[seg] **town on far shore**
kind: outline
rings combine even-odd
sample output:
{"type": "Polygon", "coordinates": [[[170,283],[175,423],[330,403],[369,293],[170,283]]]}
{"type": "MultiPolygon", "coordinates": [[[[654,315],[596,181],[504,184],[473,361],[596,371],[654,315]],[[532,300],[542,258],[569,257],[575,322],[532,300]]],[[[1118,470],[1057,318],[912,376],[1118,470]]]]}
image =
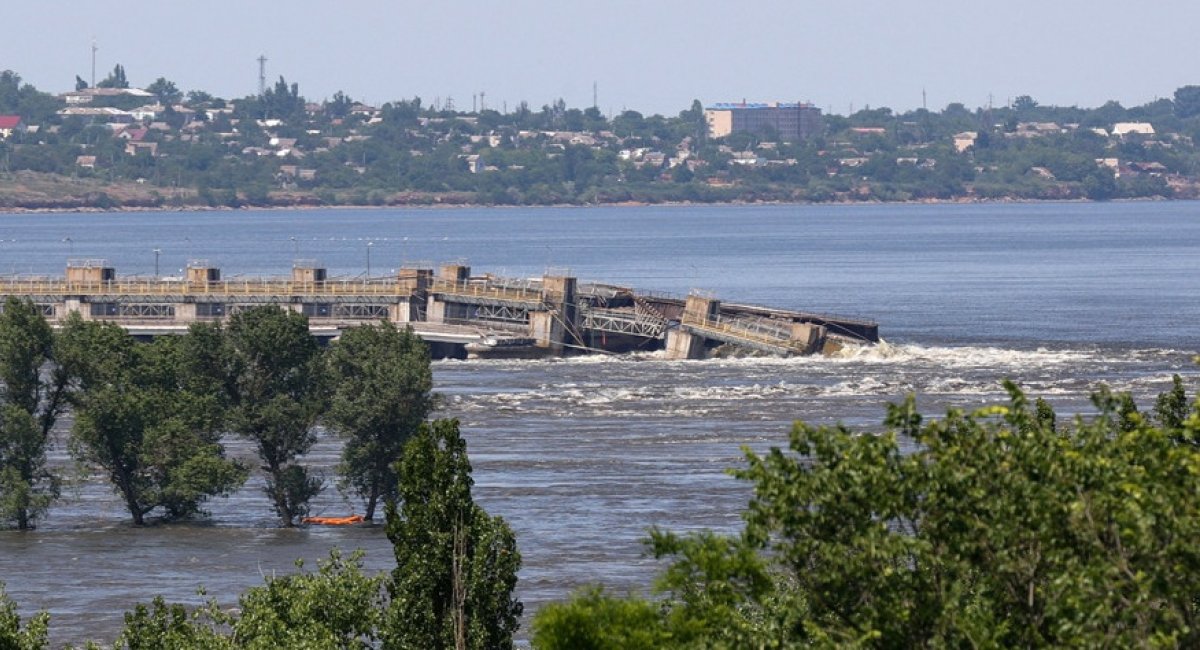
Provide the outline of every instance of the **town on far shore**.
{"type": "Polygon", "coordinates": [[[968,107],[961,103],[902,112],[866,106],[836,115],[812,101],[695,101],[674,116],[570,107],[561,99],[540,106],[491,102],[484,90],[472,95],[469,106],[450,97],[400,99],[374,106],[341,93],[315,102],[282,76],[271,85],[262,74],[257,94],[226,100],[199,89],[185,92],[162,76],[143,88],[132,87],[121,64],[100,81],[77,79],[74,89],[52,95],[24,82],[16,71],[0,71],[0,210],[106,209],[368,205],[585,205],[635,203],[929,201],[1193,198],[1200,196],[1200,86],[1182,86],[1169,97],[1128,109],[1114,100],[1094,108],[1044,106],[1026,95],[997,106],[968,107]]]}

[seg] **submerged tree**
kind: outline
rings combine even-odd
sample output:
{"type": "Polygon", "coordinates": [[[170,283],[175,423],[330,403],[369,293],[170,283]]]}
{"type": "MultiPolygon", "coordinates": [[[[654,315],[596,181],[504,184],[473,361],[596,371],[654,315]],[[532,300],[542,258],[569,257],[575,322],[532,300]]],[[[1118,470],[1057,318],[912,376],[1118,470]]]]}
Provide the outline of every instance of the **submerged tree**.
{"type": "Polygon", "coordinates": [[[12,522],[20,529],[29,529],[59,495],[61,481],[47,468],[46,455],[52,430],[65,405],[66,377],[57,367],[50,368],[54,338],[51,328],[38,307],[29,301],[8,297],[0,313],[0,444],[0,519],[12,522]]]}
{"type": "Polygon", "coordinates": [[[253,442],[267,477],[266,492],[283,524],[293,526],[308,512],[308,502],[322,489],[322,481],[297,461],[317,442],[313,428],[324,409],[325,399],[321,352],[309,331],[307,319],[303,315],[273,307],[260,307],[241,312],[231,317],[226,331],[229,410],[228,422],[233,430],[253,442]]]}
{"type": "Polygon", "coordinates": [[[326,418],[331,427],[346,439],[339,470],[344,480],[366,503],[365,519],[372,521],[378,500],[395,502],[399,482],[394,467],[402,456],[405,444],[416,432],[432,408],[432,376],[428,346],[410,329],[400,330],[388,322],[375,326],[354,327],[346,331],[330,351],[329,360],[333,390],[330,408],[326,418]]]}
{"type": "Polygon", "coordinates": [[[423,426],[407,446],[400,467],[400,506],[387,505],[387,533],[394,546],[397,563],[389,589],[391,599],[385,623],[385,648],[462,649],[490,649],[510,647],[524,606],[513,595],[521,560],[512,531],[502,517],[491,517],[471,499],[471,468],[457,420],[439,420],[423,426]]]}
{"type": "Polygon", "coordinates": [[[145,524],[145,516],[158,508],[167,519],[185,518],[200,513],[203,502],[213,495],[228,495],[245,481],[247,469],[239,462],[226,458],[220,440],[221,407],[199,364],[195,362],[190,338],[161,337],[149,344],[138,344],[119,325],[84,321],[76,314],[67,321],[62,331],[59,359],[75,385],[70,398],[76,414],[72,448],[79,459],[103,468],[137,525],[145,524]]]}

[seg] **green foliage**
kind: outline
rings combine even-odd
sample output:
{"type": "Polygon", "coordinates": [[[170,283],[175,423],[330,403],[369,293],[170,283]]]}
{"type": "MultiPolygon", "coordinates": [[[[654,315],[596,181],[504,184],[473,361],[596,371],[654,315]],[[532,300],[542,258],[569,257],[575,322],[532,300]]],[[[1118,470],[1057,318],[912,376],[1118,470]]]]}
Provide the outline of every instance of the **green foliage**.
{"type": "Polygon", "coordinates": [[[241,613],[231,623],[233,637],[241,648],[360,648],[377,647],[379,625],[383,610],[382,595],[384,575],[368,576],[362,573],[361,552],[344,559],[335,548],[328,561],[320,562],[317,573],[301,572],[287,576],[269,578],[265,586],[249,589],[239,600],[241,613]]]}
{"type": "Polygon", "coordinates": [[[47,613],[41,612],[28,621],[23,629],[16,605],[7,595],[4,590],[4,583],[0,581],[0,648],[7,650],[44,650],[49,647],[48,634],[49,617],[47,613]]]}
{"type": "Polygon", "coordinates": [[[244,482],[248,470],[239,462],[227,459],[220,443],[221,401],[210,391],[218,379],[208,375],[201,344],[186,338],[161,337],[148,344],[138,344],[120,327],[110,323],[85,322],[75,313],[62,328],[59,360],[76,387],[70,398],[76,414],[71,447],[78,458],[104,469],[117,492],[122,496],[135,524],[142,525],[147,514],[159,507],[168,520],[202,514],[201,505],[210,496],[229,494],[244,482]]]}
{"type": "Polygon", "coordinates": [[[1177,116],[1181,118],[1189,118],[1200,116],[1200,86],[1192,85],[1177,88],[1174,93],[1174,111],[1177,116]]]}
{"type": "Polygon", "coordinates": [[[183,605],[166,603],[161,597],[156,597],[150,605],[139,604],[124,616],[125,625],[114,647],[129,650],[155,650],[169,648],[173,650],[218,650],[238,647],[203,621],[204,610],[189,614],[183,605]]]}
{"type": "Polygon", "coordinates": [[[395,503],[399,482],[393,466],[401,459],[405,444],[416,432],[433,406],[430,354],[427,345],[408,328],[401,330],[386,322],[378,325],[355,327],[344,332],[329,353],[330,382],[334,387],[326,420],[333,430],[346,438],[339,472],[347,485],[366,502],[366,519],[372,520],[379,499],[395,503]]]}
{"type": "Polygon", "coordinates": [[[20,529],[30,529],[60,493],[60,479],[47,468],[46,455],[52,429],[65,405],[66,378],[59,368],[47,369],[52,357],[54,337],[49,325],[36,305],[9,296],[0,313],[0,519],[14,523],[20,529]]]}
{"type": "Polygon", "coordinates": [[[325,387],[320,349],[309,332],[307,319],[303,315],[271,306],[247,310],[231,316],[226,331],[229,412],[228,422],[232,429],[253,442],[267,474],[267,493],[284,525],[293,526],[307,513],[308,503],[322,488],[322,480],[296,461],[317,441],[313,428],[325,405],[325,387]]]}
{"type": "MultiPolygon", "coordinates": [[[[657,556],[676,558],[655,586],[664,595],[657,620],[637,621],[636,628],[667,638],[646,647],[1186,647],[1200,643],[1197,602],[1200,591],[1200,503],[1195,498],[1200,451],[1189,443],[1200,431],[1200,403],[1188,409],[1180,382],[1158,399],[1157,417],[1169,426],[1153,427],[1126,396],[1102,390],[1093,397],[1096,415],[1060,427],[1045,401],[1033,406],[1016,386],[1008,383],[1009,402],[968,412],[952,408],[941,420],[924,421],[912,398],[888,408],[884,434],[866,435],[840,427],[794,426],[788,451],[774,449],[764,456],[747,451],[748,466],[733,473],[755,486],[744,533],[734,538],[703,534],[680,538],[655,530],[650,541],[657,556]]],[[[617,603],[590,592],[563,606],[545,608],[534,622],[534,647],[600,647],[627,627],[613,612],[641,612],[641,602],[617,603]],[[607,616],[615,622],[602,631],[590,622],[607,616]],[[577,621],[578,637],[567,637],[566,620],[577,621]]]]}
{"type": "Polygon", "coordinates": [[[491,517],[471,499],[471,468],[457,420],[439,420],[421,426],[419,433],[408,443],[398,469],[400,506],[387,505],[387,533],[394,546],[397,563],[389,589],[391,600],[385,621],[385,647],[438,650],[448,648],[494,649],[510,647],[524,606],[512,596],[521,560],[512,531],[501,517],[491,517]]]}
{"type": "Polygon", "coordinates": [[[183,94],[174,83],[163,77],[160,77],[144,89],[152,93],[160,103],[166,106],[177,103],[183,98],[183,94]]]}
{"type": "Polygon", "coordinates": [[[650,601],[635,597],[617,598],[607,594],[600,588],[594,587],[577,592],[567,603],[551,603],[540,609],[533,622],[533,647],[539,650],[624,650],[632,648],[660,648],[673,646],[672,639],[661,622],[659,607],[650,601]]]}
{"type": "Polygon", "coordinates": [[[128,89],[130,85],[126,77],[125,69],[121,64],[117,64],[107,77],[96,84],[97,88],[109,88],[128,89]]]}
{"type": "Polygon", "coordinates": [[[266,585],[249,589],[241,595],[237,609],[224,611],[214,601],[190,613],[180,604],[168,604],[158,597],[148,606],[140,604],[125,615],[125,627],[115,647],[131,650],[167,648],[182,650],[195,650],[299,648],[318,650],[378,647],[378,629],[383,610],[383,574],[368,576],[362,572],[361,551],[344,558],[337,549],[333,549],[328,560],[318,562],[318,572],[304,572],[302,560],[297,562],[298,572],[287,576],[266,578],[266,585]]]}

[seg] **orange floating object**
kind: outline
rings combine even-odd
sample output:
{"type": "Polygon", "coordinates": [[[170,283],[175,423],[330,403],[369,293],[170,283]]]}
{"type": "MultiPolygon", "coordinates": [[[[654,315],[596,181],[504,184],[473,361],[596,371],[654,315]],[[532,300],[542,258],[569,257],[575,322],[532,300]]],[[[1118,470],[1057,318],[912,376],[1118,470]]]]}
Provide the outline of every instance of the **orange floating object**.
{"type": "Polygon", "coordinates": [[[302,523],[307,524],[332,525],[347,525],[365,522],[363,515],[352,515],[344,517],[306,517],[302,519],[302,523]]]}

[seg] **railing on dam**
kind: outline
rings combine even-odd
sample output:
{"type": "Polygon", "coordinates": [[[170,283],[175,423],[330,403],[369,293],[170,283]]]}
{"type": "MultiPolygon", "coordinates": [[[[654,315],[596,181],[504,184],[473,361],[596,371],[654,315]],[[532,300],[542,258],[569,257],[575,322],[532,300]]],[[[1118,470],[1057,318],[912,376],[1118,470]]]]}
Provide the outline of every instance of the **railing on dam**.
{"type": "Polygon", "coordinates": [[[82,282],[51,279],[0,278],[0,295],[85,296],[90,295],[171,296],[204,295],[260,296],[316,295],[325,296],[407,296],[413,293],[413,285],[399,282],[363,280],[330,280],[319,282],[303,282],[263,279],[227,280],[204,283],[195,283],[179,280],[141,279],[124,279],[101,282],[82,282]]]}
{"type": "Polygon", "coordinates": [[[804,347],[804,343],[793,340],[791,325],[770,319],[747,317],[729,317],[720,315],[715,318],[685,318],[680,325],[686,328],[714,339],[736,344],[741,344],[773,352],[784,352],[804,347]]]}
{"type": "Polygon", "coordinates": [[[437,279],[432,283],[431,291],[438,294],[471,298],[479,298],[502,301],[508,301],[524,303],[538,303],[542,301],[543,294],[540,286],[512,284],[497,282],[472,282],[468,281],[458,282],[450,280],[437,279]]]}

